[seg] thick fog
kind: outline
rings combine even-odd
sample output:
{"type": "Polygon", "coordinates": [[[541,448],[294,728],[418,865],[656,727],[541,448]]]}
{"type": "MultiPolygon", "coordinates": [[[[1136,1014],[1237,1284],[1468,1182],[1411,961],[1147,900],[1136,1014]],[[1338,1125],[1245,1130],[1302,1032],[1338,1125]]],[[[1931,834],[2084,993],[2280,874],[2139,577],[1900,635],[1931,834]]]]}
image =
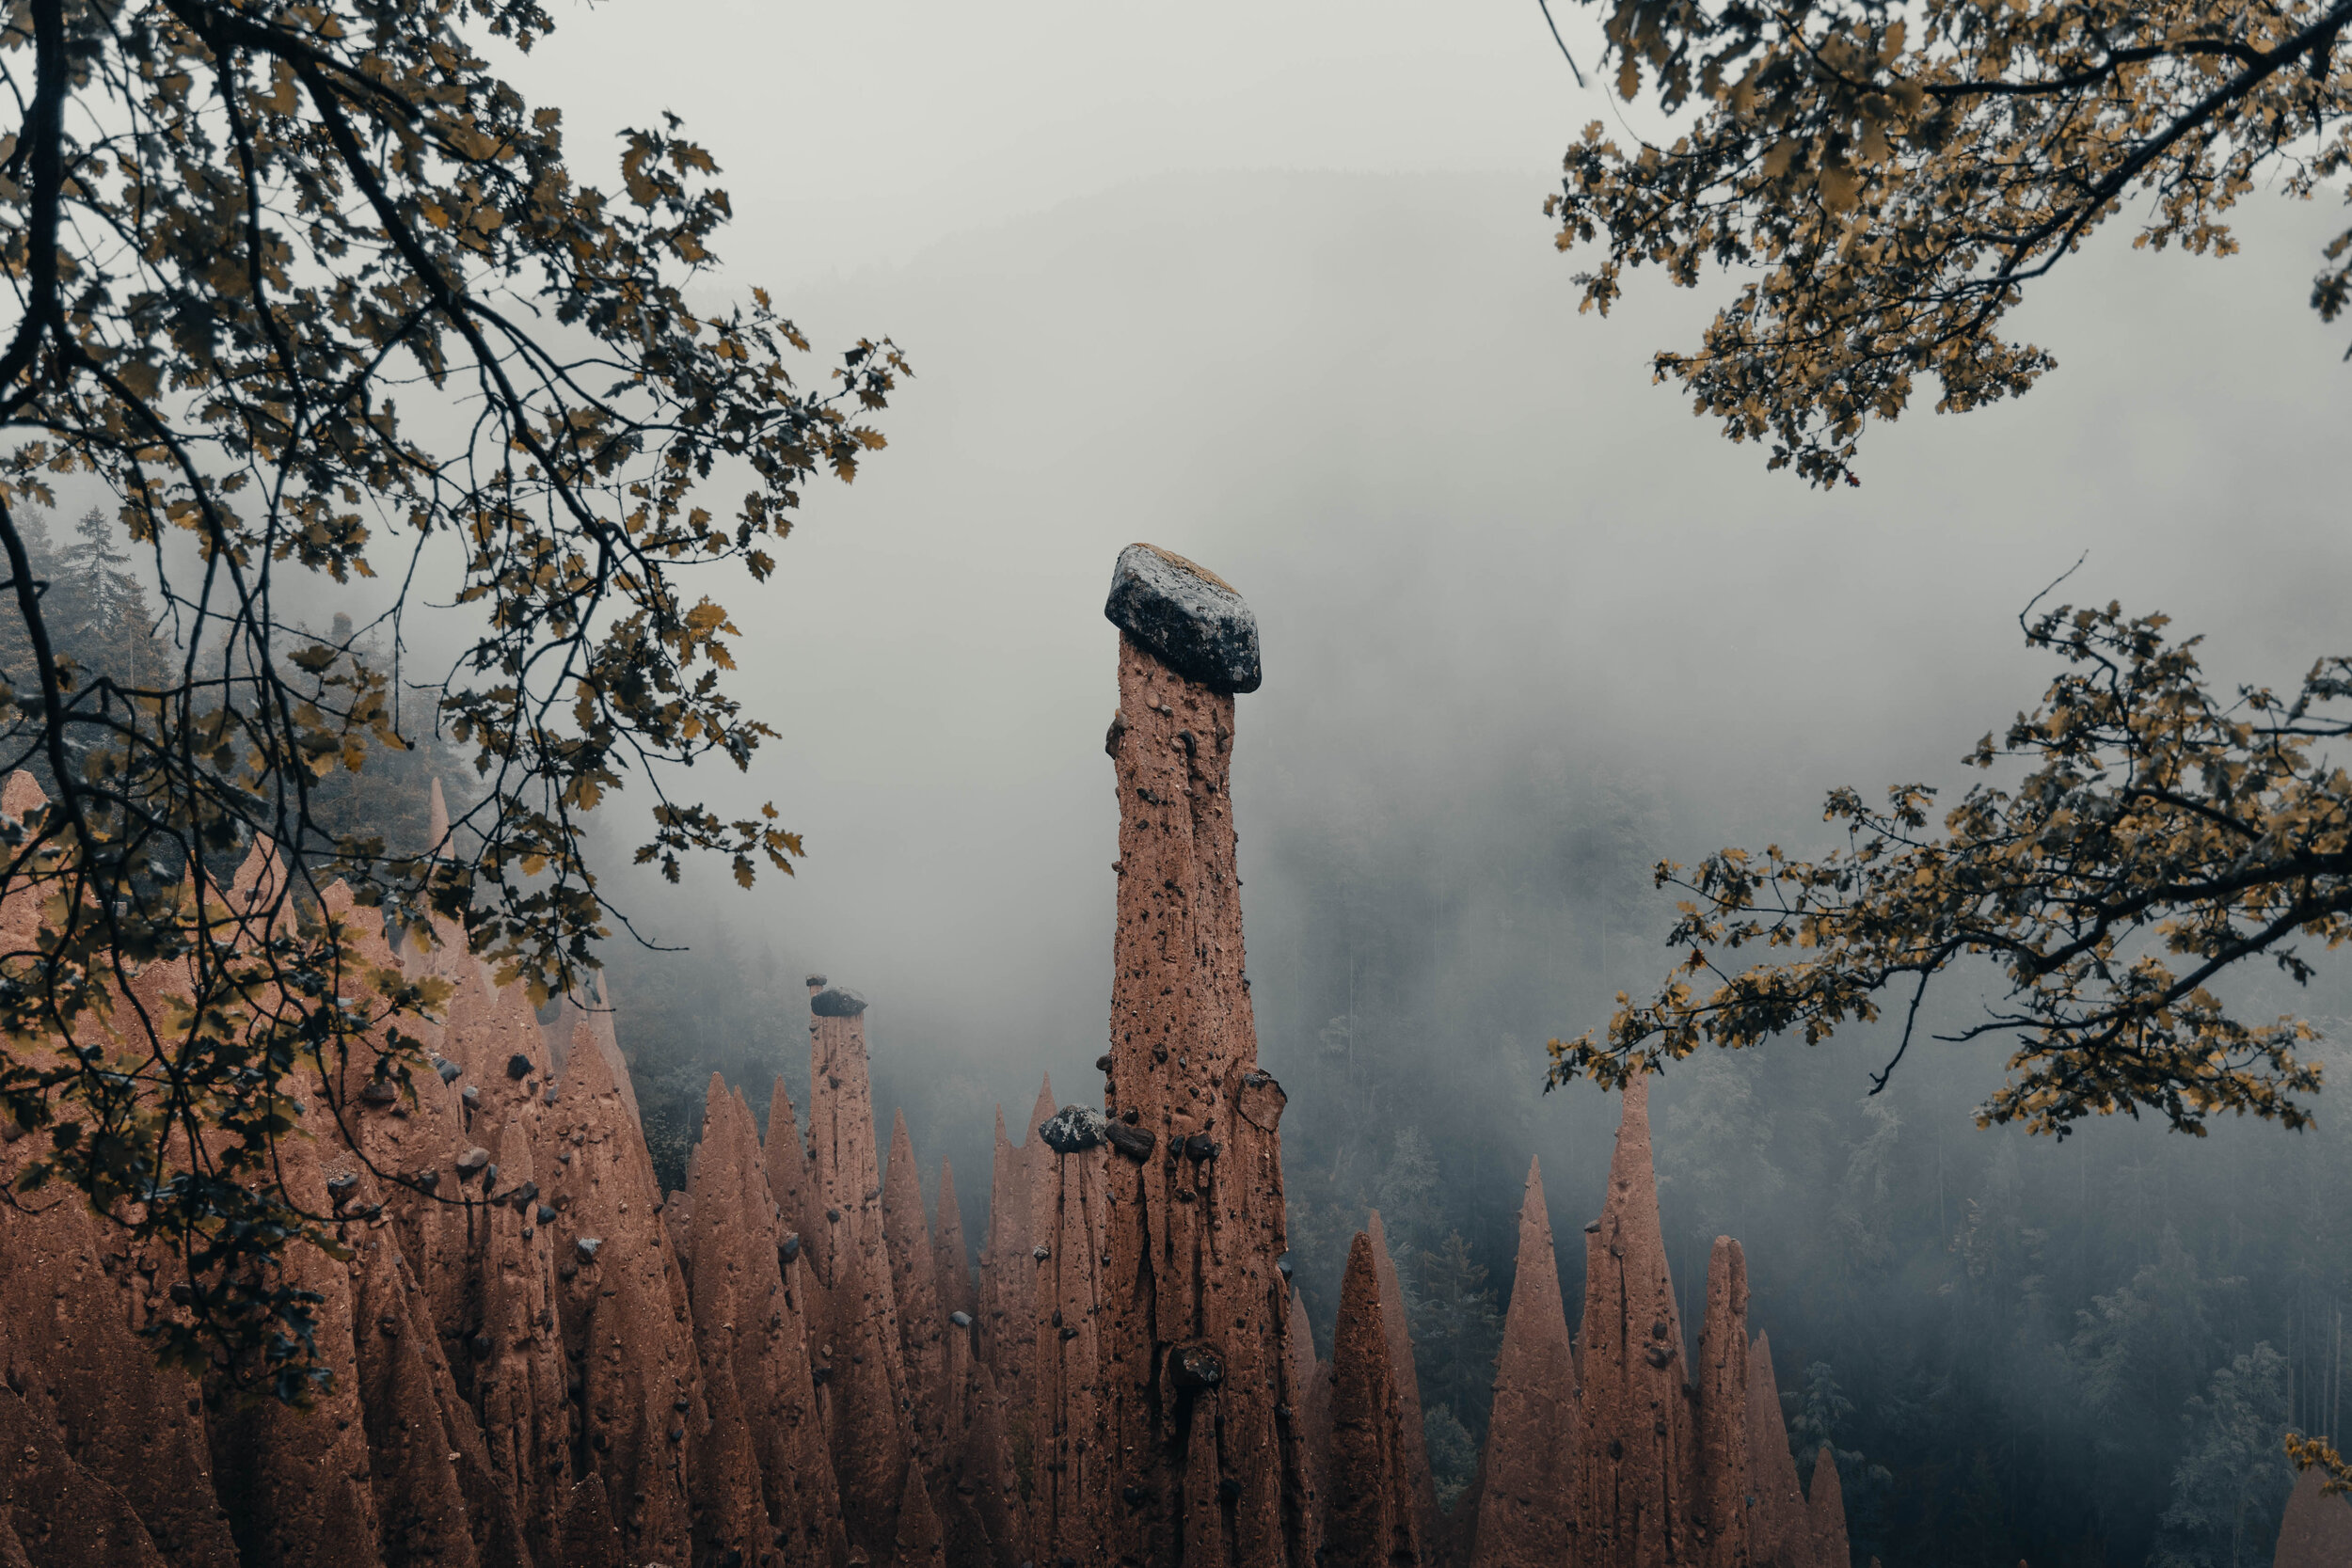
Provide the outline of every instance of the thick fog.
{"type": "MultiPolygon", "coordinates": [[[[1406,1242],[1428,1253],[1455,1231],[1502,1288],[1521,1175],[1538,1154],[1563,1241],[1597,1210],[1615,1104],[1592,1090],[1539,1095],[1543,1040],[1604,1023],[1613,993],[1655,976],[1664,922],[1646,868],[1729,843],[1820,844],[1820,797],[1835,784],[1969,784],[1963,751],[2034,701],[2054,666],[2022,647],[2019,610],[2071,566],[2059,596],[2170,612],[2221,679],[2292,685],[2317,656],[2348,648],[2344,337],[2307,309],[2310,273],[2341,212],[2257,198],[2234,259],[2143,254],[2107,234],[2037,289],[2014,323],[2060,364],[2027,399],[1962,419],[1920,407],[1866,442],[1859,490],[1812,492],[1649,383],[1648,354],[1692,341],[1708,304],[1644,275],[1613,319],[1586,315],[1539,209],[1565,138],[1609,104],[1576,87],[1534,8],[1070,6],[1001,8],[679,6],[572,17],[521,74],[572,119],[584,164],[604,129],[674,108],[720,158],[738,214],[720,292],[765,282],[822,350],[887,332],[916,366],[853,487],[818,483],[769,589],[730,593],[748,705],[783,731],[752,776],[696,779],[721,801],[775,800],[809,847],[798,876],[738,895],[712,865],[678,892],[628,883],[623,901],[685,955],[614,954],[614,991],[638,1072],[805,1073],[800,974],[812,968],[866,992],[879,1099],[905,1110],[926,1164],[953,1156],[969,1227],[982,1224],[992,1101],[1016,1129],[1048,1070],[1059,1099],[1094,1098],[1107,1007],[1116,812],[1102,736],[1115,701],[1114,634],[1100,610],[1116,550],[1146,539],[1206,563],[1247,594],[1263,626],[1266,685],[1241,702],[1234,792],[1263,1054],[1292,1093],[1286,1137],[1301,1279],[1327,1324],[1336,1257],[1366,1201],[1410,1208],[1406,1242]]],[[[1742,1235],[1786,1388],[1829,1363],[1860,1410],[1830,1435],[1896,1473],[1858,1500],[1857,1542],[1942,1540],[1954,1560],[2144,1559],[2229,1370],[2259,1342],[2284,1353],[2296,1418],[2331,1430],[2341,1354],[2322,1342],[2343,1268],[2310,1264],[2307,1200],[2352,1173],[2325,1100],[2318,1134],[2234,1127],[2203,1143],[2102,1122],[2061,1148],[1974,1129],[1968,1111],[1999,1080],[1998,1050],[1917,1052],[1889,1095],[1863,1103],[1887,1038],[1868,1030],[1809,1053],[1793,1042],[1672,1076],[1659,1094],[1660,1157],[1679,1284],[1699,1290],[1708,1235],[1742,1235]],[[2185,1346],[2153,1395],[2093,1321],[2138,1310],[2185,1346]],[[2148,1449],[2117,1455],[2064,1424],[2125,1385],[2143,1389],[2148,1449]],[[2142,1270],[2222,1281],[2189,1307],[2111,1306],[2142,1270]],[[1965,1333],[1994,1348],[1937,1362],[1917,1349],[1965,1333]],[[2054,1481],[2050,1449],[2080,1442],[2082,1479],[2054,1481]]],[[[2352,1014],[2336,974],[2307,993],[2264,987],[2260,1010],[2352,1014]]],[[[1483,1407],[1473,1367],[1454,1402],[1473,1433],[1483,1407]]]]}

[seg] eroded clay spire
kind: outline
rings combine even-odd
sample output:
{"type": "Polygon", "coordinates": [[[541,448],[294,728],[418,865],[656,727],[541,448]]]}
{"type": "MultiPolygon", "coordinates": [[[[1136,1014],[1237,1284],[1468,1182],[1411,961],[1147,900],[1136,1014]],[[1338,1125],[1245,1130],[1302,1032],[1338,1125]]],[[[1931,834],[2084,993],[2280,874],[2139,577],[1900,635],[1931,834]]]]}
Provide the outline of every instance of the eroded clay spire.
{"type": "Polygon", "coordinates": [[[1311,1562],[1320,1544],[1329,1447],[1329,1369],[1319,1362],[1303,1295],[1294,1285],[1288,1295],[1285,1402],[1292,1411],[1286,1443],[1291,1475],[1287,1481],[1299,1520],[1297,1534],[1302,1561],[1311,1562]]]}
{"type": "Polygon", "coordinates": [[[919,1465],[910,1464],[904,1479],[892,1561],[896,1568],[946,1568],[946,1560],[941,1526],[929,1496],[919,1465]]]}
{"type": "Polygon", "coordinates": [[[1028,1306],[1032,1298],[1031,1218],[1026,1163],[1023,1150],[1010,1143],[1001,1104],[996,1107],[993,1151],[991,1198],[977,1288],[980,1357],[992,1370],[998,1391],[1025,1421],[1031,1344],[1028,1306]]]}
{"type": "Polygon", "coordinates": [[[1695,1484],[1695,1442],[1688,1399],[1683,1340],[1658,1212],[1646,1101],[1647,1078],[1638,1074],[1628,1084],[1604,1207],[1598,1227],[1587,1235],[1587,1285],[1580,1344],[1583,1415],[1579,1549],[1587,1560],[1605,1560],[1616,1568],[1661,1568],[1695,1556],[1691,1520],[1695,1484]]]}
{"type": "Polygon", "coordinates": [[[1343,1287],[1333,1354],[1330,1452],[1320,1560],[1324,1568],[1380,1568],[1421,1563],[1422,1553],[1410,1483],[1402,1471],[1398,1410],[1373,1246],[1368,1236],[1359,1232],[1353,1242],[1343,1287]]]}
{"type": "Polygon", "coordinates": [[[949,1453],[937,1496],[951,1560],[960,1566],[1011,1568],[1024,1560],[1030,1534],[1027,1511],[1009,1433],[1008,1411],[987,1366],[976,1358],[974,1331],[968,1326],[951,1324],[947,1346],[949,1453]]]}
{"type": "Polygon", "coordinates": [[[1400,1408],[1401,1465],[1412,1487],[1412,1500],[1420,1537],[1424,1543],[1434,1539],[1439,1517],[1426,1454],[1422,1410],[1414,1351],[1397,1269],[1388,1245],[1384,1225],[1377,1209],[1369,1213],[1368,1233],[1372,1244],[1389,1347],[1391,1367],[1400,1408]]]}
{"type": "Polygon", "coordinates": [[[1756,1501],[1751,1512],[1751,1554],[1756,1568],[1813,1568],[1812,1536],[1804,1495],[1800,1487],[1778,1393],[1768,1336],[1759,1334],[1750,1344],[1748,1397],[1746,1402],[1752,1490],[1756,1501]]]}
{"type": "Polygon", "coordinates": [[[1109,1164],[1103,1370],[1109,1445],[1119,1465],[1103,1476],[1107,1556],[1204,1568],[1295,1560],[1297,1518],[1283,1509],[1281,1447],[1276,1410],[1287,1324],[1285,1288],[1275,1263],[1286,1248],[1279,1135],[1283,1091],[1258,1065],[1254,1018],[1246,978],[1230,775],[1234,738],[1234,695],[1260,683],[1256,620],[1232,588],[1182,558],[1141,545],[1120,554],[1105,614],[1119,626],[1119,707],[1106,738],[1120,814],[1107,1099],[1120,1133],[1109,1164]]]}
{"type": "Polygon", "coordinates": [[[1705,1323],[1700,1342],[1693,1394],[1696,1409],[1699,1487],[1693,1515],[1710,1568],[1750,1568],[1753,1557],[1750,1499],[1755,1490],[1750,1455],[1748,1340],[1746,1327],[1748,1294],[1743,1253],[1738,1242],[1719,1236],[1710,1253],[1705,1323]]]}
{"type": "Polygon", "coordinates": [[[937,1216],[932,1229],[933,1278],[944,1312],[962,1311],[969,1316],[977,1311],[977,1298],[951,1162],[942,1159],[935,1200],[937,1216]]]}
{"type": "Polygon", "coordinates": [[[1101,1114],[1073,1105],[1041,1120],[1031,1131],[1031,1225],[1034,1292],[1032,1327],[1035,1430],[1041,1465],[1030,1500],[1037,1559],[1049,1561],[1083,1557],[1111,1526],[1105,1511],[1108,1453],[1104,1441],[1101,1324],[1098,1294],[1100,1237],[1105,1224],[1104,1164],[1109,1150],[1101,1141],[1101,1114]]]}
{"type": "MultiPolygon", "coordinates": [[[[310,1307],[320,1359],[333,1380],[311,1409],[298,1411],[265,1396],[233,1406],[210,1426],[216,1485],[244,1561],[270,1568],[373,1568],[379,1563],[379,1520],[370,1481],[371,1460],[358,1390],[352,1276],[347,1267],[310,1246],[290,1246],[277,1271],[285,1285],[318,1293],[310,1307]]],[[[310,1213],[332,1212],[315,1135],[280,1140],[280,1168],[290,1198],[310,1213]]],[[[305,1120],[318,1123],[315,1110],[305,1120]]]]}
{"type": "MultiPolygon", "coordinates": [[[[157,1539],[176,1543],[175,1568],[235,1568],[238,1555],[214,1488],[214,1467],[197,1386],[183,1372],[158,1365],[152,1346],[135,1331],[170,1312],[169,1291],[180,1271],[164,1248],[142,1251],[136,1274],[108,1259],[123,1249],[119,1233],[81,1201],[0,1202],[0,1401],[18,1404],[18,1418],[32,1431],[55,1421],[59,1429],[1,1449],[0,1471],[18,1466],[27,1448],[49,1450],[47,1464],[77,1466],[86,1478],[23,1475],[20,1482],[36,1488],[20,1500],[47,1510],[64,1501],[64,1495],[112,1487],[157,1539]]],[[[0,1146],[0,1182],[10,1193],[45,1141],[22,1136],[0,1146]]]]}
{"type": "MultiPolygon", "coordinates": [[[[11,1375],[0,1385],[0,1449],[8,1460],[0,1465],[0,1563],[15,1568],[29,1564],[104,1564],[106,1568],[166,1568],[148,1528],[120,1491],[78,1462],[63,1434],[57,1406],[37,1376],[26,1377],[9,1345],[6,1319],[0,1317],[0,1359],[11,1375]]],[[[236,1562],[233,1547],[225,1560],[236,1562]]]]}
{"type": "Polygon", "coordinates": [[[818,1370],[827,1377],[834,1469],[851,1543],[880,1560],[894,1550],[896,1516],[908,1464],[913,1457],[901,1354],[882,1220],[874,1115],[864,1026],[865,1000],[846,988],[829,987],[811,996],[811,1134],[812,1223],[824,1226],[815,1251],[824,1276],[826,1315],[818,1349],[818,1370]]]}
{"type": "Polygon", "coordinates": [[[946,1315],[939,1301],[917,1166],[902,1112],[895,1112],[882,1198],[882,1221],[914,1452],[934,1471],[944,1451],[945,1434],[946,1315]]]}
{"type": "Polygon", "coordinates": [[[771,1196],[779,1210],[778,1222],[783,1235],[794,1237],[793,1250],[813,1243],[816,1222],[812,1217],[807,1149],[800,1133],[795,1109],[782,1076],[774,1077],[762,1157],[771,1196]]]}
{"type": "MultiPolygon", "coordinates": [[[[816,1560],[842,1547],[839,1499],[812,1378],[804,1274],[794,1248],[787,1248],[749,1107],[714,1074],[707,1095],[703,1134],[690,1187],[689,1219],[692,1320],[707,1377],[731,1382],[758,1466],[768,1515],[796,1552],[787,1560],[816,1560]]],[[[746,1560],[757,1560],[760,1552],[746,1549],[746,1560]]]]}
{"type": "Polygon", "coordinates": [[[1483,1464],[1486,1483],[1477,1501],[1470,1568],[1528,1568],[1573,1560],[1577,1543],[1577,1466],[1581,1438],[1576,1377],[1539,1165],[1531,1160],[1519,1218],[1515,1279],[1495,1371],[1493,1402],[1483,1464]]]}
{"type": "MultiPolygon", "coordinates": [[[[546,1115],[542,1136],[549,1152],[542,1198],[559,1216],[549,1227],[558,1263],[557,1315],[580,1390],[579,1419],[587,1469],[613,1496],[612,1518],[624,1561],[683,1560],[692,1548],[688,1485],[703,1419],[698,1354],[688,1322],[690,1307],[659,1210],[661,1200],[646,1148],[603,1058],[593,1050],[577,1050],[568,1064],[557,1103],[546,1115]]],[[[487,1171],[460,1178],[463,1188],[473,1192],[489,1181],[487,1171]]]]}
{"type": "Polygon", "coordinates": [[[1823,1443],[1817,1455],[1806,1506],[1816,1568],[1850,1568],[1851,1557],[1840,1476],[1832,1447],[1823,1443]]]}

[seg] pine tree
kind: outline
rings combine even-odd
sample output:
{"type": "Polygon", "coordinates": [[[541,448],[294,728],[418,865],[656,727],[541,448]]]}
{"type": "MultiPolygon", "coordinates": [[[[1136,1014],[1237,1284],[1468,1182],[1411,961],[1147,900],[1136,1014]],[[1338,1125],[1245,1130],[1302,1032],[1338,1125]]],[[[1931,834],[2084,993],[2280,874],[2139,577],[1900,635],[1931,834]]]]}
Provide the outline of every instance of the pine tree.
{"type": "Polygon", "coordinates": [[[2174,1472],[2170,1503],[2162,1516],[2154,1562],[2158,1568],[2254,1568],[2269,1560],[2282,1511],[2294,1484],[2295,1471],[2280,1444],[2287,1426],[2287,1360],[2265,1341],[2215,1371],[2207,1396],[2190,1398],[2185,1419],[2192,1436],[2174,1472]]]}
{"type": "Polygon", "coordinates": [[[1441,1245],[1422,1251],[1414,1259],[1412,1271],[1417,1290],[1409,1309],[1415,1346],[1415,1359],[1425,1406],[1446,1406],[1470,1429],[1483,1432],[1492,1395],[1491,1381],[1503,1322],[1493,1290],[1486,1287],[1486,1269],[1475,1261],[1459,1230],[1452,1230],[1441,1245]]]}

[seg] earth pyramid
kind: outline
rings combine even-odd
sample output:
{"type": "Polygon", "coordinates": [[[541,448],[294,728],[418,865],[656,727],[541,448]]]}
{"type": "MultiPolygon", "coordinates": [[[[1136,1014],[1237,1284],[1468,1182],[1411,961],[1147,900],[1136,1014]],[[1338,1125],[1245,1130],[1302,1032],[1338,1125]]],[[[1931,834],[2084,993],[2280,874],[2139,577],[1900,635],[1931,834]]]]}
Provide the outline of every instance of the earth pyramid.
{"type": "MultiPolygon", "coordinates": [[[[1441,1515],[1424,1453],[1406,1284],[1377,1213],[1353,1240],[1327,1361],[1286,1271],[1280,1084],[1260,1065],[1242,930],[1231,780],[1238,699],[1262,684],[1256,620],[1232,587],[1181,557],[1140,544],[1120,555],[1105,613],[1118,628],[1119,705],[1105,740],[1120,812],[1114,966],[1100,1103],[1057,1104],[1050,1081],[1012,1130],[999,1109],[977,1255],[944,1163],[929,1220],[914,1136],[895,1114],[883,1160],[863,996],[812,974],[807,1104],[767,1084],[765,1134],[741,1088],[712,1079],[684,1191],[662,1192],[641,1128],[620,1015],[598,985],[561,999],[548,1019],[465,952],[457,927],[390,935],[338,884],[319,900],[382,963],[450,982],[444,1015],[421,1026],[427,1069],[389,1101],[357,1093],[373,1064],[298,1068],[287,1090],[306,1107],[281,1161],[291,1194],[330,1226],[345,1256],[289,1255],[284,1281],[315,1292],[318,1351],[334,1382],[310,1412],[236,1399],[227,1382],[157,1368],[139,1331],[175,1311],[173,1260],[127,1249],[109,1220],[64,1201],[0,1210],[0,1568],[1847,1568],[1836,1465],[1819,1459],[1810,1498],[1798,1482],[1766,1341],[1748,1338],[1745,1258],[1728,1238],[1714,1243],[1696,1352],[1687,1351],[1659,1221],[1644,1081],[1629,1088],[1600,1218],[1586,1227],[1582,1311],[1573,1343],[1541,1175],[1531,1164],[1519,1220],[1518,1259],[1478,1480],[1441,1515]]],[[[2280,1561],[2337,1561],[2352,1512],[2306,1480],[2280,1561]]],[[[269,929],[285,865],[259,843],[231,886],[200,891],[269,929]]],[[[0,936],[23,947],[40,917],[24,892],[0,887],[0,936]]],[[[21,772],[0,793],[12,819],[43,804],[21,772]]],[[[178,972],[157,964],[131,982],[144,999],[170,994],[178,972]]],[[[14,1177],[37,1145],[0,1136],[0,1176],[14,1177]]]]}

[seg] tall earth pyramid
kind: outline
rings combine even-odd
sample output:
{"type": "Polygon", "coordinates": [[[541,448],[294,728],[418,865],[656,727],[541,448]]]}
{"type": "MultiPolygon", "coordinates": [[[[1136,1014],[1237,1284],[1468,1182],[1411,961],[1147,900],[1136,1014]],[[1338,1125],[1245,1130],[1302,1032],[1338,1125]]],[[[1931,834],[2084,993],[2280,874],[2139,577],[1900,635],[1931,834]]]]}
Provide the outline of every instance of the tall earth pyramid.
{"type": "Polygon", "coordinates": [[[1580,1421],[1576,1374],[1539,1165],[1531,1158],[1520,1214],[1515,1280],[1496,1367],[1483,1482],[1475,1499],[1463,1498],[1475,1532],[1469,1568],[1544,1568],[1575,1560],[1580,1421]]]}
{"type": "Polygon", "coordinates": [[[1587,1233],[1586,1301],[1579,1344],[1583,1428],[1581,1434],[1579,1560],[1609,1563],[1613,1568],[1658,1568],[1691,1561],[1698,1555],[1692,1522],[1697,1458],[1681,1327],[1658,1212],[1645,1075],[1628,1083],[1603,1213],[1587,1233]]]}
{"type": "Polygon", "coordinates": [[[833,1459],[850,1544],[880,1560],[895,1550],[898,1514],[914,1449],[914,1434],[884,1227],[875,1122],[864,1026],[865,999],[846,987],[817,987],[812,981],[809,1225],[815,1235],[802,1238],[821,1279],[824,1305],[814,1370],[828,1389],[833,1459]]]}
{"type": "Polygon", "coordinates": [[[1283,1508],[1283,1482],[1302,1460],[1279,1402],[1288,1339],[1285,1285],[1275,1265],[1286,1248],[1277,1130],[1285,1097],[1260,1068],[1244,956],[1230,780],[1237,696],[1262,682],[1256,619],[1235,591],[1203,568],[1152,546],[1135,545],[1120,555],[1104,613],[1119,628],[1119,706],[1106,736],[1120,812],[1105,1139],[1111,1144],[1101,1280],[1100,1431],[1111,1461],[1091,1469],[1100,1531],[1089,1544],[1090,1559],[1158,1568],[1266,1568],[1300,1560],[1297,1513],[1283,1508]]]}

